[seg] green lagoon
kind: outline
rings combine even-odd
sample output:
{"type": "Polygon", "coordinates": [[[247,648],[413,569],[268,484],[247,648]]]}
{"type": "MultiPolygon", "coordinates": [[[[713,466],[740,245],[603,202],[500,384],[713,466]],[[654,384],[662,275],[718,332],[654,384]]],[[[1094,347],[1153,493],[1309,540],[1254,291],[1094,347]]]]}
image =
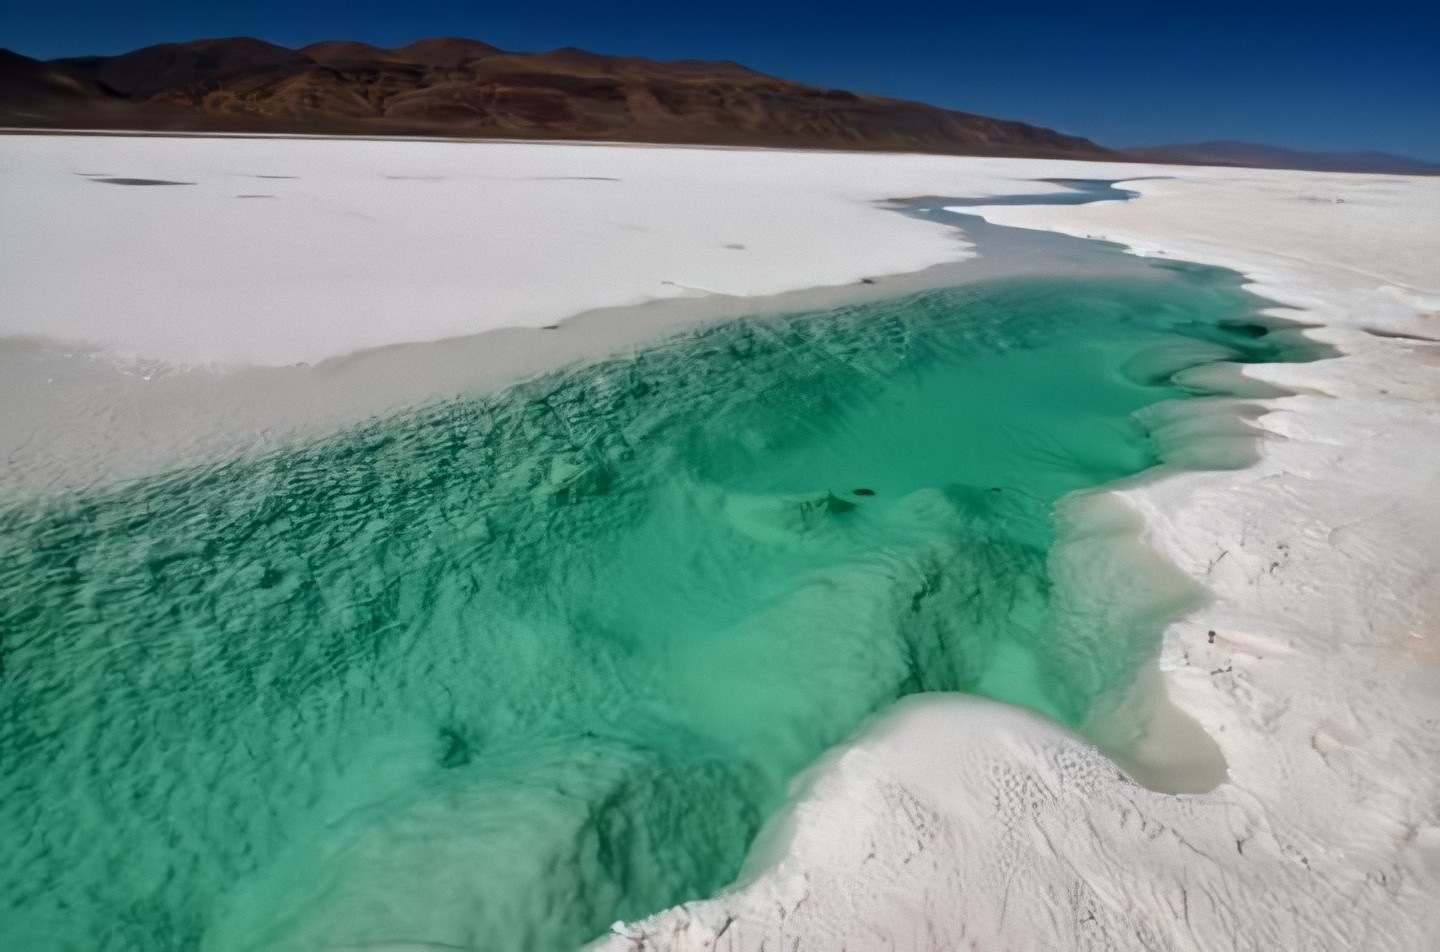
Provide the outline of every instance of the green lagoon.
{"type": "Polygon", "coordinates": [[[718,891],[734,880],[762,824],[784,806],[792,779],[896,698],[923,691],[970,691],[1029,706],[1072,727],[1154,660],[1165,619],[1108,632],[1057,610],[1048,565],[1060,497],[1144,471],[1157,455],[1135,412],[1155,402],[1190,397],[1170,372],[1207,362],[1293,359],[1228,271],[1155,267],[1153,277],[998,280],[816,314],[723,323],[627,356],[525,382],[496,395],[427,406],[274,452],[46,498],[10,498],[0,514],[0,948],[28,952],[238,952],[355,947],[568,951],[626,920],[718,891]]]}

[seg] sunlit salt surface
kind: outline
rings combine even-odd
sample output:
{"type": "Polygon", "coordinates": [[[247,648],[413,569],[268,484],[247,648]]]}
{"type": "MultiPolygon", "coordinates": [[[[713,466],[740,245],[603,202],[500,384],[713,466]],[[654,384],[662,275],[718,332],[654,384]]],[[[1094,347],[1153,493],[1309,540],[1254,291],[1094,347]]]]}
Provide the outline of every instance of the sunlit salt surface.
{"type": "Polygon", "coordinates": [[[598,365],[550,375],[495,396],[423,408],[275,453],[59,497],[11,500],[0,513],[0,688],[0,949],[285,950],[366,947],[573,949],[609,926],[725,887],[795,775],[894,699],[918,691],[967,690],[1027,705],[1072,726],[1153,658],[1163,617],[1124,631],[1100,629],[1057,611],[1046,566],[1058,497],[1146,469],[1155,459],[1134,410],[1185,394],[1170,373],[1205,362],[1293,357],[1252,318],[1253,304],[1224,273],[1194,268],[1152,280],[1009,280],[792,318],[733,322],[598,365]]]}

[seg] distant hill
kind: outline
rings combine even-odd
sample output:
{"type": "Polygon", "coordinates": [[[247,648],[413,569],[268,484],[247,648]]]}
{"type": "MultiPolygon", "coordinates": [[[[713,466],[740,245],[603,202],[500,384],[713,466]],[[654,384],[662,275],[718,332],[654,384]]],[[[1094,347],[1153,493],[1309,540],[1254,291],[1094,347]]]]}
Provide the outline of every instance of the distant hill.
{"type": "Polygon", "coordinates": [[[1353,172],[1383,174],[1429,175],[1440,174],[1440,164],[1430,163],[1381,152],[1310,152],[1236,141],[1216,141],[1191,144],[1127,149],[1122,150],[1126,156],[1138,160],[1171,164],[1213,165],[1337,172],[1353,172]]]}
{"type": "Polygon", "coordinates": [[[1035,126],[900,100],[827,89],[766,75],[731,62],[663,61],[602,55],[571,48],[539,53],[514,53],[474,40],[437,37],[392,50],[349,41],[324,42],[293,50],[255,39],[238,38],[162,44],[119,55],[39,61],[0,49],[0,126],[145,130],[521,137],[935,152],[957,154],[1098,159],[1121,158],[1091,141],[1035,126]]]}

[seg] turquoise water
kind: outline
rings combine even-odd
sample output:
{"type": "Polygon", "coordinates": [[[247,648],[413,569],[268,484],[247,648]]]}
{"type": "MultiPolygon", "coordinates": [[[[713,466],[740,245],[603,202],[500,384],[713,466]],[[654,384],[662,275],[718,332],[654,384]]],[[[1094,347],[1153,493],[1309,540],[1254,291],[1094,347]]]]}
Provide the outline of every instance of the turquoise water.
{"type": "Polygon", "coordinates": [[[1172,370],[1210,361],[1294,357],[1249,316],[1253,306],[1224,273],[1195,269],[1151,280],[1012,280],[781,320],[732,322],[617,360],[541,378],[496,396],[428,407],[271,454],[0,508],[0,948],[11,950],[298,950],[408,942],[463,949],[570,950],[622,920],[715,892],[733,879],[759,826],[785,802],[788,781],[878,709],[914,691],[972,691],[1028,705],[1072,726],[1153,658],[1163,617],[1139,630],[1097,631],[1061,617],[1050,601],[1051,508],[1059,496],[1144,470],[1155,458],[1133,411],[1186,393],[1169,382],[1172,370]]]}

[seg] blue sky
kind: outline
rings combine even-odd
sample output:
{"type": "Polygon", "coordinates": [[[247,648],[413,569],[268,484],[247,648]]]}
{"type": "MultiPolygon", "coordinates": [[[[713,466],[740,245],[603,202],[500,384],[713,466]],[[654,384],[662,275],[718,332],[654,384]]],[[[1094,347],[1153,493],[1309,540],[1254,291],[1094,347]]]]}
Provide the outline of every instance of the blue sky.
{"type": "Polygon", "coordinates": [[[935,3],[761,2],[756,1],[643,3],[629,0],[510,0],[504,4],[452,0],[257,0],[229,5],[203,0],[68,0],[14,5],[0,13],[0,45],[37,57],[119,52],[164,40],[248,34],[293,47],[321,39],[359,39],[385,46],[439,34],[471,36],[509,49],[536,50],[571,45],[602,52],[668,58],[728,58],[761,70],[817,84],[916,99],[989,115],[1035,122],[1116,146],[1232,138],[1311,149],[1382,149],[1440,162],[1440,4],[1378,2],[1361,5],[1250,3],[1055,4],[1044,2],[935,3]]]}

